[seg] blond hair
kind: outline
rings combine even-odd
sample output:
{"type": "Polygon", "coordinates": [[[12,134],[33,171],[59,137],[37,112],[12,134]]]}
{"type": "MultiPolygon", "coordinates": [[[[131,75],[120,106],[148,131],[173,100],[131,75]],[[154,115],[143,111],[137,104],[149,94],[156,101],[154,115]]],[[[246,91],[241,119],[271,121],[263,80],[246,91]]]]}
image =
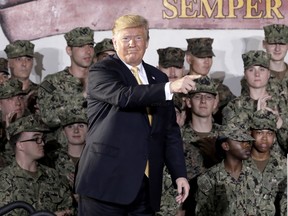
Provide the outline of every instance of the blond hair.
{"type": "Polygon", "coordinates": [[[148,20],[143,17],[139,15],[128,14],[120,17],[116,20],[115,21],[112,30],[113,35],[117,34],[118,31],[128,28],[133,28],[142,27],[146,30],[147,36],[147,41],[149,38],[149,25],[148,20]]]}

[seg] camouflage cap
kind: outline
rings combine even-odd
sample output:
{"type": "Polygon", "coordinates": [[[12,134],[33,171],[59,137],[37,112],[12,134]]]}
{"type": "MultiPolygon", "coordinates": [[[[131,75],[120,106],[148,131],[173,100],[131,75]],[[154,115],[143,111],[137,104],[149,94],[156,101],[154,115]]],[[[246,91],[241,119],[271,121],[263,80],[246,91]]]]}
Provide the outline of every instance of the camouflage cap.
{"type": "Polygon", "coordinates": [[[187,50],[188,51],[193,55],[200,58],[209,57],[215,56],[215,55],[212,49],[212,44],[214,39],[210,38],[189,38],[191,39],[186,39],[187,43],[188,43],[187,50]]]}
{"type": "Polygon", "coordinates": [[[68,46],[73,47],[80,47],[89,44],[94,44],[94,34],[93,30],[88,27],[77,27],[66,33],[64,36],[66,40],[68,46]]]}
{"type": "Polygon", "coordinates": [[[48,132],[49,130],[49,128],[42,122],[40,116],[38,115],[32,114],[30,115],[16,119],[14,122],[10,123],[8,127],[6,128],[7,132],[9,135],[9,137],[11,137],[18,134],[22,132],[48,132]]]}
{"type": "Polygon", "coordinates": [[[159,56],[159,65],[160,65],[165,68],[172,67],[182,68],[184,65],[184,61],[185,53],[182,49],[174,47],[169,47],[162,49],[158,49],[157,52],[159,56]]]}
{"type": "Polygon", "coordinates": [[[264,26],[265,41],[268,43],[274,44],[276,43],[283,44],[287,44],[288,42],[288,26],[287,26],[283,24],[271,24],[273,25],[264,26]]]}
{"type": "Polygon", "coordinates": [[[4,58],[0,58],[0,72],[4,73],[8,75],[9,75],[8,68],[8,60],[4,58]]]}
{"type": "Polygon", "coordinates": [[[246,53],[242,54],[243,64],[244,62],[244,68],[245,70],[252,66],[258,65],[269,69],[270,63],[270,61],[271,55],[263,51],[257,50],[253,50],[246,53]]]}
{"type": "Polygon", "coordinates": [[[27,40],[18,40],[12,43],[8,44],[4,50],[5,51],[8,58],[15,58],[25,56],[34,57],[34,44],[27,40]]]}
{"type": "Polygon", "coordinates": [[[96,43],[95,47],[94,48],[95,56],[96,56],[103,52],[108,51],[115,51],[114,46],[112,40],[113,39],[107,38],[104,39],[100,42],[96,43]]]}
{"type": "Polygon", "coordinates": [[[22,95],[27,94],[26,92],[22,90],[22,82],[17,79],[9,79],[1,84],[0,85],[0,99],[5,99],[19,95],[24,94],[22,95]]]}
{"type": "Polygon", "coordinates": [[[243,142],[244,141],[254,141],[254,139],[251,135],[249,130],[246,130],[242,128],[235,126],[237,125],[231,124],[227,124],[229,125],[223,125],[219,131],[218,136],[222,138],[228,138],[232,140],[243,142]]]}
{"type": "Polygon", "coordinates": [[[65,107],[65,111],[64,109],[63,112],[59,114],[59,118],[61,122],[61,126],[65,127],[64,126],[76,123],[86,123],[87,125],[88,121],[87,114],[87,110],[78,106],[76,108],[76,106],[74,107],[65,107]]]}
{"type": "Polygon", "coordinates": [[[251,129],[262,130],[266,129],[269,130],[276,131],[277,129],[277,116],[270,111],[269,111],[265,109],[263,110],[259,110],[253,113],[253,116],[251,124],[251,129]]]}
{"type": "Polygon", "coordinates": [[[194,81],[196,84],[196,90],[193,90],[189,92],[190,96],[192,94],[204,92],[205,93],[209,93],[216,96],[217,94],[216,85],[212,79],[211,79],[207,76],[203,76],[199,78],[194,80],[194,81]]]}

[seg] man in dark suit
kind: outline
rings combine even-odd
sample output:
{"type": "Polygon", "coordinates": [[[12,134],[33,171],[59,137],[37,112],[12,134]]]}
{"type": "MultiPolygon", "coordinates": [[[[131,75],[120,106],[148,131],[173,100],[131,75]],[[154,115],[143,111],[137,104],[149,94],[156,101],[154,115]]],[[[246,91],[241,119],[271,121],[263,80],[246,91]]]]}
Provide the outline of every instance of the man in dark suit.
{"type": "Polygon", "coordinates": [[[195,88],[194,79],[200,77],[194,75],[187,76],[173,82],[168,82],[168,77],[163,73],[154,67],[145,63],[142,59],[148,45],[149,38],[148,21],[143,17],[136,15],[124,15],[115,21],[113,29],[113,42],[117,55],[113,56],[95,64],[91,69],[89,74],[88,95],[88,108],[89,128],[86,145],[81,156],[76,177],[75,188],[79,195],[79,215],[84,216],[125,216],[140,215],[151,216],[159,209],[161,194],[162,175],[164,162],[168,168],[179,194],[176,198],[176,202],[181,203],[187,198],[189,191],[189,185],[186,178],[186,170],[183,149],[179,127],[176,122],[176,117],[172,99],[173,93],[180,92],[186,93],[195,88]]]}

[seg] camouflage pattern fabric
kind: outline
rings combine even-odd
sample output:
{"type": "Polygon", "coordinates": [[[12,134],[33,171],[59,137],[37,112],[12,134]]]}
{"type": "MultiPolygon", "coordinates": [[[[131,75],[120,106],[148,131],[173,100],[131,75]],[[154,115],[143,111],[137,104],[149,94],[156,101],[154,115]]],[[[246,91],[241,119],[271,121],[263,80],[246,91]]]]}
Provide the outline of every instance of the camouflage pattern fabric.
{"type": "Polygon", "coordinates": [[[166,48],[158,49],[157,52],[159,56],[158,64],[163,67],[165,68],[174,67],[179,68],[183,68],[184,64],[185,51],[182,50],[182,49],[175,47],[168,47],[166,48]]]}
{"type": "Polygon", "coordinates": [[[86,108],[78,107],[71,107],[67,106],[64,111],[63,109],[62,112],[59,113],[59,117],[61,122],[61,126],[64,127],[67,125],[73,124],[76,123],[83,123],[88,124],[87,110],[86,108]]]}
{"type": "Polygon", "coordinates": [[[35,45],[29,41],[25,40],[17,40],[12,43],[7,45],[5,49],[4,50],[6,54],[9,59],[11,58],[15,58],[25,56],[32,57],[33,59],[34,55],[34,47],[35,45]]]}
{"type": "Polygon", "coordinates": [[[194,81],[196,84],[196,90],[193,90],[189,92],[190,96],[191,94],[200,93],[207,93],[211,94],[215,96],[217,95],[217,87],[213,80],[211,79],[207,76],[203,76],[199,78],[194,80],[194,81]]]}
{"type": "Polygon", "coordinates": [[[66,107],[70,106],[75,107],[82,107],[86,100],[83,95],[84,88],[83,85],[79,79],[71,75],[67,67],[65,70],[46,76],[40,86],[38,90],[38,103],[40,111],[41,117],[45,124],[52,128],[58,127],[61,125],[61,121],[58,116],[65,111],[66,107]]]}
{"type": "Polygon", "coordinates": [[[252,174],[251,168],[246,166],[242,166],[242,170],[238,179],[234,179],[225,169],[224,162],[221,162],[211,168],[204,174],[199,177],[197,182],[198,188],[196,199],[197,204],[196,207],[196,216],[230,216],[234,215],[240,216],[255,215],[259,215],[261,214],[256,214],[258,207],[255,200],[254,189],[258,181],[252,174]]]}
{"type": "Polygon", "coordinates": [[[167,168],[168,167],[164,167],[163,174],[162,192],[160,209],[159,212],[156,213],[156,216],[175,216],[180,208],[182,207],[176,202],[176,196],[178,195],[177,190],[174,186],[172,182],[172,180],[167,168]]]}
{"type": "Polygon", "coordinates": [[[8,60],[4,58],[0,58],[0,72],[2,72],[6,74],[7,75],[9,75],[8,68],[8,60]]]}
{"type": "MultiPolygon", "coordinates": [[[[248,96],[240,96],[228,103],[228,105],[224,108],[222,112],[223,118],[223,124],[233,124],[237,125],[242,128],[249,130],[251,125],[251,121],[253,117],[253,113],[257,110],[257,100],[254,100],[248,96]]],[[[283,124],[281,128],[277,130],[276,134],[277,136],[277,142],[273,145],[273,150],[283,155],[283,151],[287,152],[288,146],[287,142],[288,138],[288,134],[287,130],[288,126],[288,120],[287,109],[286,109],[288,101],[281,95],[276,96],[272,96],[270,100],[267,101],[267,107],[273,109],[278,108],[279,114],[283,121],[283,124]]]]}
{"type": "Polygon", "coordinates": [[[107,51],[115,51],[114,46],[112,40],[113,39],[108,38],[104,38],[103,40],[97,43],[96,44],[94,48],[95,56],[97,56],[101,53],[107,51]]]}
{"type": "MultiPolygon", "coordinates": [[[[38,170],[35,178],[26,171],[19,167],[17,163],[15,162],[2,170],[0,176],[0,206],[3,206],[8,203],[19,200],[24,201],[30,204],[37,210],[47,210],[53,212],[60,211],[68,209],[72,209],[72,201],[71,192],[68,184],[66,179],[59,175],[57,171],[53,169],[40,165],[38,166],[38,170]]],[[[23,216],[28,215],[27,212],[21,209],[17,209],[8,214],[8,216],[23,216]]]]}
{"type": "Polygon", "coordinates": [[[188,44],[187,47],[187,51],[191,53],[193,55],[199,58],[210,57],[216,56],[215,55],[212,49],[213,38],[191,38],[186,40],[188,44]]]}
{"type": "MultiPolygon", "coordinates": [[[[220,126],[216,124],[214,124],[210,133],[205,134],[205,137],[201,137],[200,138],[199,133],[195,132],[188,124],[183,127],[182,133],[182,137],[184,145],[184,149],[186,164],[187,174],[188,180],[190,180],[198,176],[206,171],[209,167],[205,167],[206,162],[204,162],[204,158],[201,151],[199,147],[200,147],[199,141],[204,139],[205,138],[214,138],[218,137],[218,131],[220,130],[220,126]]],[[[213,147],[213,143],[212,141],[209,145],[213,147]]],[[[211,161],[214,158],[210,157],[211,161]]]]}
{"type": "Polygon", "coordinates": [[[244,62],[244,71],[252,66],[261,66],[265,68],[269,69],[270,63],[270,61],[271,55],[263,51],[257,50],[252,50],[246,53],[242,54],[243,64],[244,62]]]}
{"type": "Polygon", "coordinates": [[[4,82],[5,83],[0,84],[0,99],[4,99],[13,97],[19,95],[25,95],[26,93],[26,92],[22,90],[22,82],[16,79],[10,79],[4,82]]]}
{"type": "Polygon", "coordinates": [[[273,25],[268,25],[263,27],[265,36],[265,41],[268,43],[273,44],[277,43],[282,44],[287,44],[288,42],[288,26],[287,26],[283,24],[271,24],[273,25]]]}
{"type": "Polygon", "coordinates": [[[65,150],[61,149],[56,152],[57,156],[55,157],[57,158],[55,162],[55,169],[69,181],[71,187],[73,187],[74,183],[75,182],[70,182],[69,176],[72,175],[74,175],[75,171],[75,164],[71,158],[67,153],[67,150],[65,150]]]}
{"type": "Polygon", "coordinates": [[[259,110],[255,112],[254,111],[251,125],[251,129],[257,130],[261,130],[265,129],[275,131],[277,131],[277,116],[271,112],[267,110],[259,110]]]}
{"type": "Polygon", "coordinates": [[[256,212],[254,215],[268,215],[275,216],[275,207],[274,203],[277,195],[283,196],[284,192],[287,187],[287,171],[286,173],[287,167],[286,158],[276,153],[272,152],[271,153],[269,160],[263,172],[260,172],[254,162],[251,158],[243,162],[244,165],[251,168],[251,172],[254,178],[258,180],[253,183],[253,185],[251,181],[250,187],[254,190],[252,191],[255,195],[255,199],[254,203],[256,212]]]}
{"type": "Polygon", "coordinates": [[[66,40],[68,46],[73,47],[80,47],[89,44],[94,44],[94,34],[93,30],[88,27],[77,27],[66,33],[64,36],[66,40]]]}

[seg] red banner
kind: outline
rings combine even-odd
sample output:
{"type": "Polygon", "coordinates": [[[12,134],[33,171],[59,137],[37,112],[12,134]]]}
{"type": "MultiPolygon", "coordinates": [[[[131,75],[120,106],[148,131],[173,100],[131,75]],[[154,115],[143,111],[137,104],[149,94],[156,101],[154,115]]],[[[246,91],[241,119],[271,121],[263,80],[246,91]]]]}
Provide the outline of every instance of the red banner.
{"type": "Polygon", "coordinates": [[[127,0],[120,1],[116,0],[41,0],[35,1],[31,0],[13,0],[8,3],[2,3],[0,12],[1,24],[3,30],[9,41],[13,41],[17,39],[24,39],[31,40],[64,33],[78,26],[88,26],[96,31],[107,30],[111,30],[114,20],[121,15],[130,13],[139,14],[147,18],[150,24],[150,28],[157,29],[262,29],[264,25],[275,23],[282,24],[288,24],[288,0],[147,0],[143,1],[127,0]]]}

